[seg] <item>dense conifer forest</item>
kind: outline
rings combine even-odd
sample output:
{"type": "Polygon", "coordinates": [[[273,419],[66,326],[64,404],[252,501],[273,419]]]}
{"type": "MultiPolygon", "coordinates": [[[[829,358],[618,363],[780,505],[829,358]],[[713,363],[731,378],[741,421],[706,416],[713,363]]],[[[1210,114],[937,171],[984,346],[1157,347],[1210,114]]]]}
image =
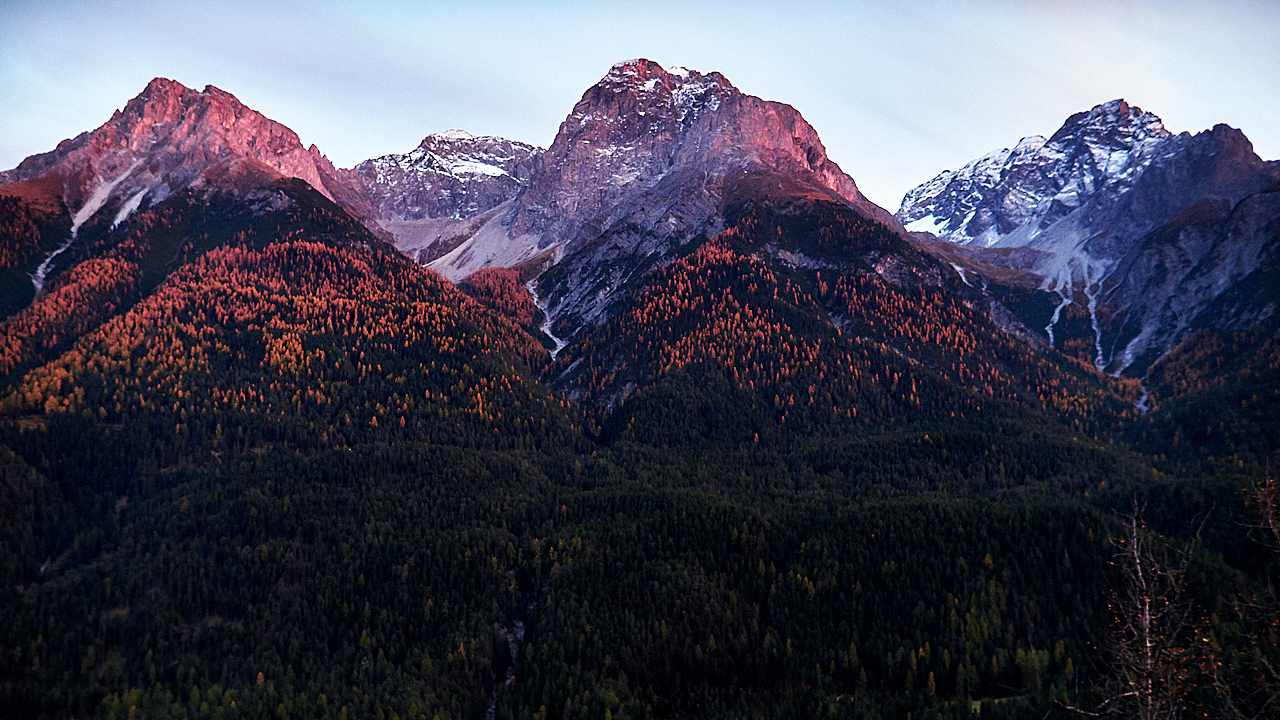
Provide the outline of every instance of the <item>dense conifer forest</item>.
{"type": "MultiPolygon", "coordinates": [[[[937,262],[877,224],[822,198],[782,204],[740,198],[726,230],[649,275],[607,322],[585,330],[554,360],[519,270],[486,270],[455,286],[397,252],[300,180],[262,185],[250,203],[186,192],[131,217],[118,228],[92,227],[43,290],[0,325],[0,639],[0,706],[7,717],[196,718],[911,718],[1137,716],[1176,707],[1188,716],[1276,717],[1280,659],[1273,461],[1279,363],[1273,328],[1249,335],[1200,330],[1151,372],[1152,411],[1136,411],[1137,383],[1104,376],[1069,353],[1036,350],[995,325],[967,286],[927,281],[937,262]],[[1128,654],[1133,585],[1153,570],[1168,582],[1154,630],[1166,652],[1144,667],[1128,654]]],[[[9,200],[0,203],[0,271],[50,251],[40,224],[66,221],[9,200]]]]}

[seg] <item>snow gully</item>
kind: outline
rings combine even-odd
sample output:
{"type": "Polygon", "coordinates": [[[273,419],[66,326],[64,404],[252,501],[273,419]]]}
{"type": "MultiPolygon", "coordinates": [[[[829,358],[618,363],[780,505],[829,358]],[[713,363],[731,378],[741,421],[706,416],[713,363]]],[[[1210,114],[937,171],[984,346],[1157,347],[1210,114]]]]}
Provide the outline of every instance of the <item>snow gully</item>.
{"type": "Polygon", "coordinates": [[[544,319],[540,326],[540,330],[555,342],[555,346],[550,353],[553,360],[563,348],[567,345],[566,341],[554,335],[551,330],[552,320],[549,310],[549,302],[545,299],[539,297],[535,289],[536,280],[530,280],[526,285],[535,305],[542,312],[544,319]]]}

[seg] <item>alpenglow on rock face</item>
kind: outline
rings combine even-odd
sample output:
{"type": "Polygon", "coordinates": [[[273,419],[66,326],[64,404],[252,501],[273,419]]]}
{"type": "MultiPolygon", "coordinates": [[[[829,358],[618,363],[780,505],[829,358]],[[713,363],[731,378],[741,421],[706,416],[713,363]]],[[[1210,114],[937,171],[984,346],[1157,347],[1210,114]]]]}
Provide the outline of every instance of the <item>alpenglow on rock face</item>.
{"type": "MultiPolygon", "coordinates": [[[[169,79],[156,78],[101,127],[60,143],[53,151],[28,157],[14,169],[0,173],[0,194],[16,196],[49,208],[64,208],[70,229],[55,245],[44,241],[33,257],[23,257],[21,271],[30,276],[34,293],[61,270],[75,248],[174,195],[187,191],[207,196],[215,194],[242,198],[254,189],[286,177],[304,181],[367,226],[372,226],[371,209],[353,172],[335,168],[314,145],[305,148],[292,130],[243,105],[233,95],[212,86],[198,92],[169,79]]],[[[8,290],[0,294],[0,305],[10,312],[30,302],[30,296],[8,290]]]]}
{"type": "Polygon", "coordinates": [[[681,245],[723,229],[723,200],[728,180],[746,174],[772,172],[836,199],[891,227],[901,228],[894,216],[865,199],[852,180],[829,159],[815,131],[793,107],[744,94],[718,73],[703,74],[682,68],[665,69],[650,60],[633,60],[615,65],[599,83],[587,90],[563,123],[552,145],[536,159],[527,187],[506,207],[497,207],[483,226],[463,227],[464,241],[436,241],[443,254],[426,247],[424,260],[449,277],[459,278],[485,267],[514,265],[540,257],[559,264],[538,282],[538,295],[546,300],[550,318],[573,317],[572,325],[595,322],[630,280],[670,260],[681,245]]]}
{"type": "Polygon", "coordinates": [[[538,232],[547,246],[593,232],[591,227],[580,230],[585,219],[598,218],[606,223],[616,215],[626,195],[691,170],[701,174],[699,185],[711,185],[733,171],[757,166],[801,178],[829,189],[849,201],[871,207],[848,176],[829,160],[816,132],[793,107],[744,94],[719,73],[703,74],[683,68],[664,69],[655,62],[641,59],[616,64],[601,81],[587,91],[562,125],[554,142],[541,159],[537,175],[518,208],[513,227],[516,233],[538,232]]]}
{"type": "MultiPolygon", "coordinates": [[[[1275,191],[1280,174],[1276,165],[1263,162],[1240,131],[1221,124],[1198,134],[1170,134],[1156,116],[1117,99],[1072,116],[1049,140],[1035,136],[940,175],[907,193],[897,214],[909,230],[927,232],[964,247],[1027,248],[1038,252],[1032,270],[1042,278],[1041,288],[1060,297],[1059,310],[1076,301],[1087,306],[1093,329],[1096,367],[1118,374],[1136,363],[1142,368],[1187,333],[1198,314],[1221,293],[1257,269],[1270,252],[1264,234],[1251,229],[1266,226],[1256,216],[1272,203],[1259,198],[1275,191]],[[1253,219],[1242,223],[1241,212],[1253,219]]],[[[1053,343],[1057,311],[1044,332],[1053,343]]]]}
{"type": "Polygon", "coordinates": [[[0,185],[38,179],[60,185],[62,198],[74,216],[76,229],[100,211],[112,212],[112,223],[118,223],[141,207],[152,205],[194,184],[210,181],[210,171],[218,173],[220,183],[240,175],[261,173],[300,178],[358,215],[367,210],[349,172],[336,169],[315,147],[305,148],[292,130],[243,105],[231,94],[211,86],[198,92],[172,80],[157,78],[100,128],[61,142],[54,151],[26,158],[16,169],[0,174],[0,185]]]}

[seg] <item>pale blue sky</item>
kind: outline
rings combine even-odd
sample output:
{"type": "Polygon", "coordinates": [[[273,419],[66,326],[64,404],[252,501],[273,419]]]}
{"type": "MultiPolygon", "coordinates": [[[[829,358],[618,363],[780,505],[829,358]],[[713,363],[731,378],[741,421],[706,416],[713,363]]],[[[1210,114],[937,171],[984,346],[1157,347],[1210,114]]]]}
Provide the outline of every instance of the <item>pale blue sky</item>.
{"type": "Polygon", "coordinates": [[[218,86],[319,146],[337,165],[347,167],[372,156],[411,150],[426,133],[456,128],[547,146],[577,99],[617,61],[637,57],[724,74],[746,93],[790,103],[814,125],[832,156],[872,200],[894,211],[907,188],[1032,133],[1050,135],[1068,115],[1117,97],[1158,114],[1173,131],[1201,131],[1221,121],[1243,129],[1265,159],[1280,159],[1280,2],[926,2],[694,3],[664,2],[272,3],[213,0],[198,3],[109,1],[43,2],[4,0],[0,4],[0,169],[104,122],[157,75],[195,87],[218,86]]]}

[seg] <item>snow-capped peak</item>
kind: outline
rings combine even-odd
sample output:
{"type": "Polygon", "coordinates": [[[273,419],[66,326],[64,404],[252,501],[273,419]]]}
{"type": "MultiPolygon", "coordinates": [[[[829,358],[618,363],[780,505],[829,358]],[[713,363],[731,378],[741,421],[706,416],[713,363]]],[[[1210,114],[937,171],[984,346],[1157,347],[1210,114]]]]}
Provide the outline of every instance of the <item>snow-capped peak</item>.
{"type": "Polygon", "coordinates": [[[1138,141],[1154,138],[1165,138],[1170,136],[1159,117],[1129,104],[1122,99],[1117,99],[1096,106],[1087,111],[1071,115],[1049,142],[1067,141],[1073,138],[1086,137],[1097,140],[1114,138],[1118,141],[1131,138],[1138,141]]]}
{"type": "Polygon", "coordinates": [[[1117,99],[1071,116],[1048,140],[1039,135],[1023,138],[1014,148],[998,150],[971,162],[955,172],[947,171],[906,193],[897,216],[910,227],[923,229],[922,219],[930,217],[929,228],[947,240],[963,244],[1023,244],[1093,198],[1115,198],[1125,193],[1141,170],[1161,153],[1160,148],[1172,137],[1157,116],[1117,99]]]}
{"type": "MultiPolygon", "coordinates": [[[[1157,116],[1117,99],[1070,116],[1048,140],[1038,136],[1026,137],[1011,150],[999,150],[920,185],[905,194],[898,216],[910,230],[927,231],[957,244],[987,247],[1025,247],[1036,251],[1032,270],[1042,277],[1041,289],[1057,294],[1058,311],[1085,296],[1092,329],[1095,367],[1118,373],[1149,351],[1162,349],[1180,337],[1198,303],[1205,304],[1226,286],[1213,272],[1192,271],[1212,246],[1201,238],[1172,251],[1166,246],[1156,249],[1145,238],[1198,203],[1229,207],[1275,181],[1240,132],[1223,126],[1195,135],[1172,135],[1157,116]]],[[[1055,312],[1044,332],[1055,343],[1054,326],[1061,315],[1055,312]]],[[[1248,272],[1248,261],[1231,261],[1248,272]]]]}
{"type": "Polygon", "coordinates": [[[427,218],[467,218],[483,212],[508,199],[517,192],[531,171],[533,160],[541,150],[526,144],[491,136],[478,136],[466,131],[454,129],[426,136],[418,147],[408,153],[386,155],[363,162],[354,169],[362,179],[382,219],[392,221],[419,220],[427,218]]]}
{"type": "Polygon", "coordinates": [[[451,129],[443,132],[434,134],[435,137],[447,140],[471,140],[477,137],[473,134],[464,130],[458,129],[451,129]]]}

